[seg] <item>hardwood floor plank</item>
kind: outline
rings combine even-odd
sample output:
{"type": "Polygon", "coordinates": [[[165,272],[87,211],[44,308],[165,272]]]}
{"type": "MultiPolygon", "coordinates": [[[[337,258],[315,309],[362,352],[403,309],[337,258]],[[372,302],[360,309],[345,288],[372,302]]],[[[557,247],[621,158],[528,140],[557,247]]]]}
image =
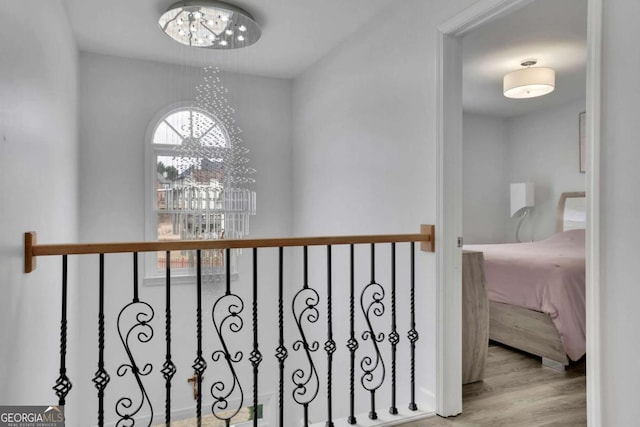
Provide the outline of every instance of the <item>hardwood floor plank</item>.
{"type": "Polygon", "coordinates": [[[586,426],[586,379],[584,362],[572,365],[564,372],[558,372],[543,366],[540,359],[499,345],[491,345],[489,349],[484,381],[463,385],[463,413],[456,417],[444,418],[437,417],[406,424],[405,427],[476,427],[489,426],[530,427],[553,426],[586,426]]]}

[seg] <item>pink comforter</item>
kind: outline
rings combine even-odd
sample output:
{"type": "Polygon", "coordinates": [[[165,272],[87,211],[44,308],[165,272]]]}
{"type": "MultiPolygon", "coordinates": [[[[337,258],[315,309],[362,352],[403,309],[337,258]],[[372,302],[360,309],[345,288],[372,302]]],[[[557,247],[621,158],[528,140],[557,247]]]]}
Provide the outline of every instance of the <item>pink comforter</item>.
{"type": "Polygon", "coordinates": [[[558,330],[568,356],[575,361],[582,357],[586,352],[585,331],[585,238],[584,230],[573,230],[553,235],[545,240],[528,243],[477,245],[465,245],[465,249],[480,251],[484,253],[486,278],[490,300],[527,308],[549,314],[558,330]]]}

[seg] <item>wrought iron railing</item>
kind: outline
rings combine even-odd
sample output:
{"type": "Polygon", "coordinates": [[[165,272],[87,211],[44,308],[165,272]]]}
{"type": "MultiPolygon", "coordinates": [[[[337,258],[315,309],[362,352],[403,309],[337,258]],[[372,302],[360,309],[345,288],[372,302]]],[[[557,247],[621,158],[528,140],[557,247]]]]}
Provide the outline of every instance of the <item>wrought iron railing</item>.
{"type": "MultiPolygon", "coordinates": [[[[127,359],[115,370],[118,377],[130,376],[139,389],[117,399],[113,413],[117,426],[134,426],[144,408],[147,426],[154,422],[153,400],[145,380],[154,370],[152,363],[142,363],[133,356],[132,345],[145,345],[154,339],[153,319],[156,315],[153,307],[140,298],[138,278],[138,258],[140,252],[165,251],[166,273],[164,303],[164,363],[159,371],[164,381],[164,422],[168,427],[172,421],[172,384],[177,368],[172,357],[172,320],[171,251],[190,250],[196,252],[196,351],[192,366],[195,404],[194,415],[200,427],[203,414],[203,377],[209,367],[203,352],[203,308],[202,251],[210,249],[224,250],[226,259],[231,257],[231,249],[244,248],[252,250],[251,309],[247,312],[243,298],[232,290],[230,263],[225,263],[227,272],[224,293],[212,303],[211,317],[219,345],[209,360],[218,368],[225,366],[226,379],[215,378],[208,392],[212,402],[209,413],[228,425],[240,410],[251,385],[251,406],[256,414],[258,410],[260,367],[264,359],[262,346],[258,343],[259,304],[277,304],[277,325],[269,324],[267,328],[278,328],[274,359],[278,370],[277,404],[278,426],[284,426],[286,408],[292,403],[285,399],[286,373],[289,367],[291,378],[291,400],[302,409],[304,426],[310,423],[309,409],[318,397],[322,385],[326,390],[326,426],[334,426],[334,383],[337,377],[334,355],[340,346],[334,339],[334,293],[332,248],[337,245],[349,246],[348,311],[349,338],[343,344],[348,351],[349,365],[340,371],[341,389],[348,390],[349,414],[341,414],[349,424],[356,424],[355,397],[360,391],[369,395],[369,419],[378,419],[376,394],[385,383],[389,388],[391,398],[388,412],[398,417],[397,392],[397,352],[401,339],[397,321],[396,246],[403,243],[410,244],[407,305],[410,321],[406,330],[409,359],[402,362],[408,366],[410,397],[407,407],[412,411],[417,411],[415,374],[417,362],[415,348],[418,337],[415,310],[415,246],[418,241],[424,251],[434,252],[434,226],[423,226],[418,234],[271,239],[42,245],[37,244],[35,232],[25,233],[25,272],[34,271],[38,256],[59,255],[62,259],[62,279],[59,376],[53,388],[61,406],[65,404],[72,385],[67,367],[67,304],[68,282],[67,263],[69,255],[94,254],[99,255],[97,370],[92,380],[97,390],[98,405],[97,424],[102,427],[105,423],[105,393],[112,378],[105,366],[105,329],[115,317],[105,314],[105,254],[132,253],[133,283],[131,300],[118,313],[115,326],[127,359]],[[285,300],[284,247],[302,247],[303,282],[289,303],[295,327],[285,324],[285,300]],[[259,279],[258,256],[261,248],[278,248],[277,301],[261,301],[258,296],[259,279]],[[326,288],[320,292],[309,284],[309,250],[310,246],[326,246],[326,288]],[[360,313],[356,315],[355,246],[370,245],[370,280],[359,292],[360,313]],[[322,346],[326,356],[326,376],[319,373],[315,354],[320,351],[320,341],[311,337],[310,328],[320,320],[321,301],[326,309],[326,338],[322,346]],[[376,267],[381,264],[376,258],[376,247],[390,244],[390,284],[387,288],[376,280],[376,267]],[[250,322],[252,335],[251,350],[234,348],[231,336],[243,329],[245,322],[250,322]],[[386,313],[390,321],[390,330],[387,335],[389,360],[384,360],[382,348],[385,344],[385,333],[375,329],[375,320],[386,313]],[[252,370],[252,384],[242,384],[237,370],[246,353],[252,370]],[[304,362],[303,366],[288,367],[286,361],[291,352],[297,353],[304,362]],[[297,338],[287,346],[284,328],[292,328],[297,338]],[[360,316],[366,326],[358,333],[355,319],[360,316]],[[365,355],[356,361],[358,349],[365,355]],[[390,313],[386,311],[385,304],[390,304],[390,313]]],[[[253,416],[253,425],[258,427],[258,416],[253,416]]]]}

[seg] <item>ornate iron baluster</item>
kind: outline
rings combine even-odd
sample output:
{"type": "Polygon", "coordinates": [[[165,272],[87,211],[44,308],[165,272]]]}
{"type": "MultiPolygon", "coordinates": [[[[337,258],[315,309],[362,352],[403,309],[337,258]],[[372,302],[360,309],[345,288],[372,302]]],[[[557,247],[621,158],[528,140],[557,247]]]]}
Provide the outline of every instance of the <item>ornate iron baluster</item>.
{"type": "Polygon", "coordinates": [[[229,370],[233,378],[233,382],[229,388],[222,380],[215,381],[211,387],[211,394],[214,399],[212,406],[212,412],[216,418],[225,421],[226,426],[230,426],[230,421],[242,408],[244,399],[243,390],[238,378],[234,365],[242,360],[243,354],[240,350],[232,355],[223,336],[223,330],[227,329],[233,333],[239,332],[243,326],[243,320],[240,314],[244,308],[244,303],[240,297],[231,293],[231,254],[230,249],[226,249],[226,294],[217,300],[212,310],[212,319],[223,350],[217,350],[212,353],[212,360],[217,363],[221,358],[225,359],[229,370]],[[223,415],[218,411],[227,411],[229,404],[228,399],[237,389],[240,396],[238,405],[235,411],[223,415]],[[218,311],[218,306],[224,307],[218,311]]]}
{"type": "Polygon", "coordinates": [[[141,377],[151,374],[152,365],[147,362],[141,370],[136,362],[131,349],[130,338],[134,337],[141,343],[148,343],[153,338],[153,329],[149,323],[154,318],[154,310],[148,303],[139,301],[138,294],[138,253],[133,253],[133,297],[132,302],[123,307],[118,316],[117,325],[119,336],[129,360],[128,364],[121,364],[117,371],[117,376],[122,377],[129,372],[133,375],[140,391],[140,401],[134,408],[133,399],[129,397],[123,397],[118,400],[115,406],[115,411],[120,418],[116,425],[129,427],[135,425],[134,416],[139,413],[146,401],[149,407],[151,416],[148,425],[150,427],[153,420],[153,407],[143,384],[141,377]],[[133,320],[134,324],[125,329],[125,322],[133,320]]]}
{"type": "Polygon", "coordinates": [[[202,355],[202,257],[201,250],[197,250],[197,311],[196,315],[197,349],[197,356],[192,366],[196,375],[197,387],[198,392],[197,397],[196,409],[197,427],[201,427],[202,421],[202,385],[203,375],[207,365],[205,360],[202,355]]]}
{"type": "Polygon", "coordinates": [[[258,427],[258,375],[259,365],[262,360],[262,356],[259,350],[258,339],[258,249],[254,247],[253,252],[253,307],[252,311],[253,323],[253,349],[250,355],[250,360],[253,367],[253,408],[254,412],[253,421],[253,426],[258,427]]]}
{"type": "Polygon", "coordinates": [[[411,328],[408,333],[408,338],[410,342],[411,355],[410,364],[411,392],[411,401],[408,408],[413,411],[418,410],[417,405],[415,402],[415,342],[419,339],[419,335],[415,327],[416,326],[415,319],[415,244],[411,242],[410,277],[410,316],[411,328]]]}
{"type": "Polygon", "coordinates": [[[166,348],[165,361],[161,372],[165,381],[165,425],[169,427],[171,419],[171,381],[176,372],[176,368],[171,358],[171,292],[170,288],[171,276],[170,264],[171,266],[170,251],[166,251],[166,270],[165,293],[165,334],[166,348]]]}
{"type": "Polygon", "coordinates": [[[104,266],[104,254],[99,254],[99,304],[98,327],[98,348],[99,352],[98,359],[98,369],[94,376],[93,381],[98,392],[98,427],[104,427],[104,391],[111,378],[104,367],[104,344],[105,340],[104,335],[104,266]]]}
{"type": "Polygon", "coordinates": [[[319,315],[317,308],[319,301],[319,295],[313,288],[309,288],[308,283],[308,247],[304,245],[303,249],[304,253],[303,257],[304,283],[303,288],[296,293],[292,302],[292,310],[294,317],[301,339],[297,340],[293,343],[293,347],[294,351],[304,350],[306,356],[309,364],[309,370],[307,373],[301,368],[296,369],[292,375],[292,380],[295,386],[292,394],[295,402],[304,407],[304,427],[308,426],[309,422],[308,409],[309,403],[313,401],[317,395],[319,390],[319,379],[311,353],[317,351],[319,347],[318,341],[308,342],[302,324],[305,319],[309,324],[317,322],[319,315]],[[311,389],[307,386],[313,381],[311,389]]]}
{"type": "Polygon", "coordinates": [[[279,344],[276,350],[276,357],[279,362],[279,426],[284,427],[284,367],[288,352],[284,344],[283,299],[283,247],[279,247],[279,256],[278,305],[279,342],[279,344]]]}
{"type": "Polygon", "coordinates": [[[347,343],[347,347],[350,352],[350,413],[348,417],[348,423],[352,425],[357,423],[354,413],[355,409],[355,353],[359,345],[355,335],[355,326],[354,322],[355,316],[355,305],[354,288],[355,284],[354,251],[354,245],[350,244],[350,294],[349,301],[350,323],[350,337],[347,343]]]}
{"type": "Polygon", "coordinates": [[[64,406],[66,397],[72,387],[72,384],[66,374],[66,361],[67,339],[67,263],[67,255],[63,255],[62,260],[62,290],[60,340],[60,365],[59,376],[56,381],[53,389],[58,397],[60,406],[64,406]]]}
{"type": "Polygon", "coordinates": [[[397,345],[399,342],[399,335],[397,331],[396,316],[396,244],[395,242],[391,244],[391,281],[392,285],[391,298],[391,331],[388,336],[388,339],[391,344],[392,363],[391,370],[391,380],[392,384],[391,397],[391,406],[389,410],[390,414],[397,415],[398,411],[396,404],[396,359],[397,345]]]}
{"type": "Polygon", "coordinates": [[[327,374],[327,416],[326,427],[333,427],[334,425],[332,418],[332,374],[333,354],[336,350],[336,345],[333,339],[332,316],[332,266],[331,245],[327,245],[327,340],[325,343],[324,348],[327,354],[328,361],[327,374]]]}
{"type": "Polygon", "coordinates": [[[371,321],[371,316],[380,317],[384,314],[385,309],[383,301],[385,295],[384,288],[375,281],[375,245],[371,243],[371,282],[363,289],[360,300],[362,309],[368,328],[362,335],[364,341],[371,339],[375,353],[375,360],[369,356],[365,356],[360,363],[363,374],[361,378],[361,383],[363,387],[370,392],[371,404],[371,409],[369,413],[369,418],[373,420],[377,419],[377,414],[375,408],[375,391],[382,385],[385,375],[385,367],[381,355],[378,344],[384,340],[384,333],[375,334],[371,321]],[[370,298],[370,301],[365,305],[365,299],[370,298]],[[376,374],[380,377],[376,381],[376,374]]]}

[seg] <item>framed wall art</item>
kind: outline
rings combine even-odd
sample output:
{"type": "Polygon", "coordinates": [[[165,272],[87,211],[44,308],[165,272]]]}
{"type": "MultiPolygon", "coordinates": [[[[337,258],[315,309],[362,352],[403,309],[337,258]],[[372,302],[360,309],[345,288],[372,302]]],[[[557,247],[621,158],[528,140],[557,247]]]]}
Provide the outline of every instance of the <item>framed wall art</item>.
{"type": "Polygon", "coordinates": [[[585,145],[586,129],[586,112],[579,113],[579,170],[582,174],[586,172],[586,149],[585,145]]]}

